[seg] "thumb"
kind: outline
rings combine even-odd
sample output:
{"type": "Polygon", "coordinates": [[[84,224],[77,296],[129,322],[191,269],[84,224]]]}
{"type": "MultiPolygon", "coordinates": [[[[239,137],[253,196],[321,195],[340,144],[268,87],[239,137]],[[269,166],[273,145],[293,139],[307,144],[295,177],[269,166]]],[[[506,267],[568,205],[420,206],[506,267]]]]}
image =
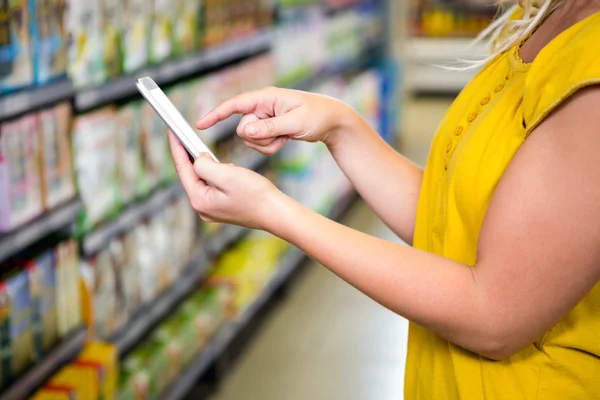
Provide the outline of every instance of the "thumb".
{"type": "Polygon", "coordinates": [[[302,120],[293,116],[292,112],[284,115],[276,117],[257,120],[258,121],[248,121],[244,127],[244,137],[250,140],[272,139],[281,136],[288,136],[293,137],[302,131],[302,120]]]}
{"type": "Polygon", "coordinates": [[[214,161],[211,156],[206,153],[202,153],[195,161],[193,167],[194,171],[199,178],[206,182],[209,182],[215,186],[220,188],[230,180],[234,173],[233,169],[234,167],[230,165],[214,161]]]}

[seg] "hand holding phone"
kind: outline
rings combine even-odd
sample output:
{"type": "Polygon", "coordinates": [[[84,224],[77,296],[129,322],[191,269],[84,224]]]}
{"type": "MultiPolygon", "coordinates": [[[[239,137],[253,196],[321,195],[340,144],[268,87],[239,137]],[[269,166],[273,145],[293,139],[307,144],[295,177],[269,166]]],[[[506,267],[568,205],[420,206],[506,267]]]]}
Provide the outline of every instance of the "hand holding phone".
{"type": "Polygon", "coordinates": [[[175,135],[186,149],[190,156],[195,159],[199,157],[202,153],[208,153],[217,163],[219,161],[209,148],[203,142],[170,100],[154,81],[154,80],[148,77],[138,79],[136,85],[137,89],[148,102],[167,126],[175,135]]]}

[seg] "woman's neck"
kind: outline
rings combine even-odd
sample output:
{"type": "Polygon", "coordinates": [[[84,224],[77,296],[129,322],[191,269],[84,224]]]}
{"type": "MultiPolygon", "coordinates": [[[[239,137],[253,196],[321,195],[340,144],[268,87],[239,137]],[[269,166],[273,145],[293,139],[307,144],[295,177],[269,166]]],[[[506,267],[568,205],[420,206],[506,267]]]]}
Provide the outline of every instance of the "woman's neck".
{"type": "Polygon", "coordinates": [[[546,19],[535,33],[522,46],[520,52],[520,57],[527,63],[533,62],[539,52],[555,38],[570,27],[590,16],[600,11],[600,1],[576,0],[567,0],[546,19]]]}

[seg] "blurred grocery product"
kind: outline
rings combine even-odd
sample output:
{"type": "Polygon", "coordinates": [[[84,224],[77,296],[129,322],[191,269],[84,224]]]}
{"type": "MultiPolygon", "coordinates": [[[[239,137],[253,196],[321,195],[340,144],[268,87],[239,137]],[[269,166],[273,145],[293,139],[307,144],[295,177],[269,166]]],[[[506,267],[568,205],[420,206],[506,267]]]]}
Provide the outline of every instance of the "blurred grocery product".
{"type": "Polygon", "coordinates": [[[34,68],[31,47],[30,22],[31,18],[27,0],[3,0],[0,3],[0,94],[24,88],[33,85],[34,81],[34,68]]]}
{"type": "Polygon", "coordinates": [[[84,206],[78,222],[80,231],[88,230],[105,218],[114,211],[117,205],[117,192],[118,188],[117,175],[117,158],[115,120],[115,108],[109,107],[76,117],[73,126],[72,137],[73,155],[78,191],[84,206]]]}
{"type": "Polygon", "coordinates": [[[67,0],[28,0],[31,17],[32,44],[31,49],[33,55],[35,76],[35,85],[41,85],[66,75],[68,57],[67,43],[68,41],[68,33],[66,25],[67,0]]]}
{"type": "Polygon", "coordinates": [[[71,106],[65,102],[40,112],[38,121],[40,133],[40,145],[42,162],[41,167],[41,177],[44,208],[50,210],[64,202],[75,197],[75,191],[70,140],[71,106]]]}
{"type": "Polygon", "coordinates": [[[39,215],[43,210],[42,192],[40,183],[39,156],[39,135],[37,119],[34,115],[27,115],[12,121],[0,123],[0,232],[11,230],[39,215]]]}
{"type": "Polygon", "coordinates": [[[486,28],[497,13],[497,2],[489,0],[421,0],[419,1],[414,1],[412,7],[413,22],[412,25],[413,34],[417,36],[434,37],[476,37],[482,30],[486,28]]]}

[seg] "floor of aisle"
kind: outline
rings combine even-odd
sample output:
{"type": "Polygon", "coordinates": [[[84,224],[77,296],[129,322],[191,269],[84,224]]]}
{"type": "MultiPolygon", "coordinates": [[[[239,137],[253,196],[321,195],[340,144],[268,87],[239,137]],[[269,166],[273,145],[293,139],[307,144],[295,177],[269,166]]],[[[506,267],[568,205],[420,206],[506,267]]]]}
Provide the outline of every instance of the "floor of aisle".
{"type": "MultiPolygon", "coordinates": [[[[408,322],[375,303],[319,265],[312,263],[295,282],[289,295],[270,315],[257,335],[228,374],[212,400],[342,400],[397,400],[402,398],[408,322]]],[[[448,105],[448,100],[411,100],[403,111],[403,133],[399,146],[404,154],[420,165],[425,163],[431,138],[448,105]]],[[[358,202],[343,221],[349,226],[391,241],[399,241],[363,202],[358,202]]]]}

